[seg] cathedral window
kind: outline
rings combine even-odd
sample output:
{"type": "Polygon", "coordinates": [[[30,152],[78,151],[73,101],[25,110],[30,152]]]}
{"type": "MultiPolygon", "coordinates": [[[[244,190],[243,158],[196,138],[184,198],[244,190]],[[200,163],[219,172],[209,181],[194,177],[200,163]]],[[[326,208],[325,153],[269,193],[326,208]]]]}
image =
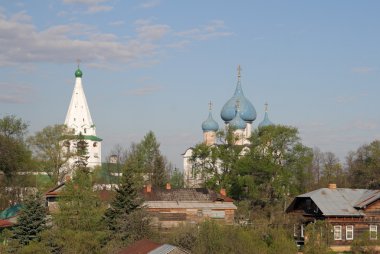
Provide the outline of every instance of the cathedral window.
{"type": "Polygon", "coordinates": [[[93,145],[93,147],[97,147],[97,142],[94,142],[93,145]]]}

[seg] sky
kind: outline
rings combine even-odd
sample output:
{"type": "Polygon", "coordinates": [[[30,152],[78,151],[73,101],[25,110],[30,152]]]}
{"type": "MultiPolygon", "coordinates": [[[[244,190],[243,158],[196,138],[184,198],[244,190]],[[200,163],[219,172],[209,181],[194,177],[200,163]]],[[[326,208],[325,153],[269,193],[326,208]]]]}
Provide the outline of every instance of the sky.
{"type": "Polygon", "coordinates": [[[223,127],[220,112],[225,102],[233,95],[237,79],[237,65],[242,66],[241,81],[245,95],[255,107],[258,115],[254,127],[263,119],[265,102],[269,103],[269,118],[274,123],[298,127],[304,145],[335,153],[344,162],[346,154],[380,137],[380,17],[378,13],[380,1],[327,0],[315,1],[288,0],[264,1],[243,0],[239,1],[203,0],[182,1],[156,0],[129,1],[115,0],[70,0],[32,1],[0,0],[0,117],[13,114],[29,123],[29,136],[47,126],[64,122],[75,81],[74,73],[79,59],[83,77],[83,84],[93,120],[97,127],[97,135],[102,138],[102,157],[106,158],[117,143],[126,148],[133,142],[138,142],[152,129],[160,143],[162,153],[179,169],[183,169],[182,152],[203,140],[201,125],[208,115],[208,102],[212,101],[214,119],[223,127]]]}

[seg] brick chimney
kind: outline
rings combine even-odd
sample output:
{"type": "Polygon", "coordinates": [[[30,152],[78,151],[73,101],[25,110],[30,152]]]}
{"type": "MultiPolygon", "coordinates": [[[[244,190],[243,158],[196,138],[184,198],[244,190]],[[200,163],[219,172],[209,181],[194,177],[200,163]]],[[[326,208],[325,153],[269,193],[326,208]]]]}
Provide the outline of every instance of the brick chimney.
{"type": "Polygon", "coordinates": [[[220,194],[223,196],[226,196],[226,189],[225,188],[221,188],[220,190],[220,194]]]}
{"type": "Polygon", "coordinates": [[[172,184],[168,183],[166,185],[166,190],[170,190],[171,189],[171,185],[172,184]]]}
{"type": "Polygon", "coordinates": [[[153,192],[152,191],[152,185],[151,184],[147,184],[146,188],[146,192],[149,193],[153,192]]]}
{"type": "Polygon", "coordinates": [[[328,188],[331,189],[336,189],[337,187],[336,183],[329,183],[328,188]]]}

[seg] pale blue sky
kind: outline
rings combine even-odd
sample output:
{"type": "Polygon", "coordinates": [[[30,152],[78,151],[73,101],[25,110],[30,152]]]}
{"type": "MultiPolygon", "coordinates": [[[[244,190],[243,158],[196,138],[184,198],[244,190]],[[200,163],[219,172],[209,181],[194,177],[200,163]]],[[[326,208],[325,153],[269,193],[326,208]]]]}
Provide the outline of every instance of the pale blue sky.
{"type": "Polygon", "coordinates": [[[201,123],[207,118],[209,99],[214,103],[213,117],[223,126],[219,115],[223,105],[233,94],[236,82],[236,68],[239,63],[242,67],[242,83],[245,94],[255,106],[258,116],[255,126],[262,120],[265,101],[269,103],[269,115],[272,122],[298,127],[305,144],[312,147],[317,146],[323,151],[332,151],[343,160],[347,152],[380,137],[380,90],[380,32],[380,1],[284,1],[215,1],[195,0],[189,1],[149,0],[145,1],[93,0],[18,1],[4,0],[0,3],[0,116],[15,114],[30,123],[30,134],[48,125],[64,122],[74,84],[75,59],[82,59],[83,82],[92,117],[97,127],[97,134],[103,138],[103,157],[118,143],[126,147],[132,142],[139,142],[149,130],[155,131],[163,152],[173,164],[182,169],[181,153],[202,140],[201,123]]]}

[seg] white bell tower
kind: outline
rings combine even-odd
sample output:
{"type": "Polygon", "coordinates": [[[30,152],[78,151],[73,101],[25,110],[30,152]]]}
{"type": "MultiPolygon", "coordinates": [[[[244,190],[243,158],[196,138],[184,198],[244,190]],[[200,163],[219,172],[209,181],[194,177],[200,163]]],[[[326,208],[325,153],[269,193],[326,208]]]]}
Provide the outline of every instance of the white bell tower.
{"type": "MultiPolygon", "coordinates": [[[[95,125],[92,120],[90,112],[85,95],[82,84],[82,76],[83,74],[78,65],[78,68],[75,73],[75,84],[70,104],[67,113],[65,121],[65,125],[72,131],[75,136],[82,135],[84,139],[87,144],[88,156],[87,165],[90,169],[101,165],[101,143],[102,139],[96,136],[96,130],[95,125]]],[[[72,151],[76,150],[78,140],[75,139],[65,141],[67,148],[72,151]]],[[[77,159],[75,157],[69,160],[69,168],[71,168],[77,159]]],[[[69,174],[72,175],[72,172],[69,174]]]]}

